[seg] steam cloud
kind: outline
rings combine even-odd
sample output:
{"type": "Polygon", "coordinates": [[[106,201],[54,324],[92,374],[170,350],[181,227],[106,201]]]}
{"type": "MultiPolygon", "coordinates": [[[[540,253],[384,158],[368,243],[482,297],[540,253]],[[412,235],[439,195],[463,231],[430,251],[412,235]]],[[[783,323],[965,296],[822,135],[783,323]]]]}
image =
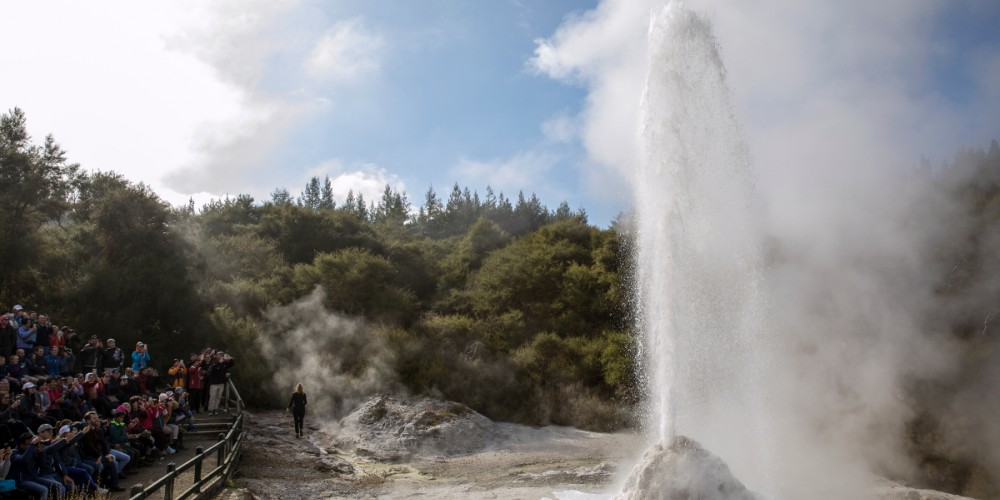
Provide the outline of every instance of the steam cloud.
{"type": "Polygon", "coordinates": [[[393,370],[390,351],[362,319],[344,317],[329,311],[324,305],[325,293],[322,287],[317,287],[312,293],[286,306],[272,308],[266,314],[266,330],[261,337],[261,350],[277,366],[273,380],[276,385],[290,394],[297,383],[302,383],[309,398],[310,413],[318,416],[338,418],[354,408],[374,393],[395,389],[396,374],[393,370]]]}

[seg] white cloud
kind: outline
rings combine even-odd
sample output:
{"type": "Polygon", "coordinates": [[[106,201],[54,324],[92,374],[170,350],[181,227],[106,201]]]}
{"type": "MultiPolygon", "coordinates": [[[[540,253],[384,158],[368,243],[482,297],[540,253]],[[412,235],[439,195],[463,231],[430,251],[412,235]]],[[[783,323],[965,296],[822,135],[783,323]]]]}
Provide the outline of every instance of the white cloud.
{"type": "Polygon", "coordinates": [[[214,68],[223,80],[240,88],[251,90],[259,89],[266,72],[269,60],[276,55],[295,49],[294,39],[283,36],[279,28],[282,20],[293,12],[300,2],[296,0],[227,0],[208,3],[188,0],[179,4],[182,16],[165,37],[171,49],[192,55],[214,68]]]}
{"type": "Polygon", "coordinates": [[[531,187],[537,191],[546,189],[545,183],[546,173],[554,166],[558,159],[555,155],[533,151],[519,153],[509,158],[500,158],[484,161],[463,158],[450,170],[458,179],[459,185],[483,186],[488,185],[496,191],[508,191],[513,192],[531,187]]]}
{"type": "Polygon", "coordinates": [[[541,124],[540,129],[547,140],[559,143],[568,143],[577,139],[579,135],[577,120],[564,114],[559,114],[541,124]]]}
{"type": "Polygon", "coordinates": [[[267,167],[277,161],[275,155],[297,125],[323,107],[309,107],[308,103],[259,97],[255,99],[245,99],[238,113],[216,120],[207,119],[193,127],[193,132],[189,142],[193,157],[181,168],[176,168],[163,176],[167,186],[182,193],[205,191],[217,193],[247,193],[258,195],[267,188],[261,187],[263,183],[283,177],[282,172],[268,171],[267,167]]]}
{"type": "MultiPolygon", "coordinates": [[[[52,131],[73,159],[89,170],[114,170],[134,181],[145,182],[166,200],[180,205],[196,194],[199,199],[243,192],[265,197],[283,175],[266,169],[278,163],[274,157],[297,129],[332,107],[337,98],[319,84],[369,75],[371,47],[381,47],[380,38],[365,29],[358,19],[337,24],[325,33],[322,19],[315,23],[298,22],[310,7],[295,0],[210,2],[181,1],[154,5],[115,0],[101,9],[69,1],[1,5],[0,17],[9,22],[0,33],[0,44],[20,48],[0,54],[4,67],[15,68],[19,78],[0,78],[0,107],[5,110],[18,105],[26,111],[31,132],[37,139],[52,131]],[[275,67],[308,59],[322,82],[301,82],[301,74],[277,74],[275,67]],[[361,44],[365,49],[352,48],[346,44],[361,44]]],[[[285,168],[302,168],[298,165],[281,165],[285,168]]]]}
{"type": "Polygon", "coordinates": [[[311,76],[346,84],[357,83],[366,77],[378,71],[380,67],[380,59],[384,41],[382,37],[367,30],[360,18],[335,23],[316,43],[304,64],[307,73],[311,76]]]}
{"type": "Polygon", "coordinates": [[[535,69],[552,77],[586,85],[589,90],[586,106],[580,117],[583,142],[596,166],[630,166],[636,164],[639,97],[642,91],[642,77],[645,67],[645,37],[651,7],[659,2],[647,0],[614,0],[603,2],[594,10],[572,18],[562,25],[552,37],[537,41],[538,45],[531,63],[535,69]]]}
{"type": "MultiPolygon", "coordinates": [[[[19,49],[4,51],[0,59],[9,72],[0,82],[0,104],[5,110],[17,106],[25,109],[30,130],[37,140],[51,131],[69,152],[69,158],[92,170],[114,170],[133,180],[146,182],[162,195],[167,194],[159,175],[193,160],[195,154],[189,147],[192,131],[203,121],[237,115],[241,102],[240,91],[219,81],[210,65],[166,48],[164,38],[184,17],[184,8],[176,4],[140,5],[130,2],[115,2],[100,9],[74,2],[25,3],[0,5],[0,15],[6,22],[0,33],[0,44],[19,49]]],[[[178,197],[174,202],[186,201],[186,197],[178,197]]]]}
{"type": "MultiPolygon", "coordinates": [[[[366,164],[349,167],[345,166],[341,160],[329,160],[309,169],[301,179],[299,186],[305,186],[306,182],[313,177],[317,177],[323,180],[329,176],[335,201],[338,205],[343,203],[349,192],[353,192],[355,196],[362,194],[366,202],[373,202],[377,204],[383,193],[385,186],[389,185],[394,191],[405,192],[405,183],[396,175],[389,172],[385,169],[373,164],[366,164]]],[[[297,196],[301,189],[296,187],[288,187],[289,191],[293,196],[297,196]]]]}

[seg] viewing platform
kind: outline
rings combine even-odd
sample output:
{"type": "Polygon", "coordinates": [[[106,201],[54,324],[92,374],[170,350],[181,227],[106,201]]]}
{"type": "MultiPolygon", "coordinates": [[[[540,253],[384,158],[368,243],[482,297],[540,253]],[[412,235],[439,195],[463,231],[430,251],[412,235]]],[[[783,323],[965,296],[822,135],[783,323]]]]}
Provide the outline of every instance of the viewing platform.
{"type": "Polygon", "coordinates": [[[109,494],[110,499],[132,499],[161,498],[170,500],[208,498],[224,485],[234,472],[239,459],[245,437],[244,404],[234,384],[228,380],[219,411],[214,416],[205,411],[194,416],[195,431],[183,431],[183,448],[165,457],[156,464],[143,468],[119,482],[127,491],[109,494]]]}

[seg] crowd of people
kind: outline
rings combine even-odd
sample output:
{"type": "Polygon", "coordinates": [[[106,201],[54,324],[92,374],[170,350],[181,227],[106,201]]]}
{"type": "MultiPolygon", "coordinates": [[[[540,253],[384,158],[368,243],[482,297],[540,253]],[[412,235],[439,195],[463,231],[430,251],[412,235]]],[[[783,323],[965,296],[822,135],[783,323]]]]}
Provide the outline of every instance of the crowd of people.
{"type": "Polygon", "coordinates": [[[228,375],[235,361],[229,354],[207,347],[186,360],[174,359],[163,375],[155,368],[147,345],[139,341],[129,356],[115,341],[91,335],[85,344],[72,328],[55,326],[48,317],[16,305],[8,312],[0,314],[0,446],[0,494],[14,489],[34,498],[62,498],[73,491],[88,495],[123,490],[119,481],[140,467],[155,463],[183,446],[183,432],[195,430],[195,415],[203,412],[218,413],[228,375]]]}

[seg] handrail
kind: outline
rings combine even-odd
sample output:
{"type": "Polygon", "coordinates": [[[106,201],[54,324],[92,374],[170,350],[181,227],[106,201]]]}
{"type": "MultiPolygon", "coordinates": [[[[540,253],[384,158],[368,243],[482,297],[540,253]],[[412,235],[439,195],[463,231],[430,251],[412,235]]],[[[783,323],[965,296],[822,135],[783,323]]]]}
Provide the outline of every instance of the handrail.
{"type": "Polygon", "coordinates": [[[197,498],[213,489],[211,486],[224,484],[232,475],[241,453],[244,439],[246,435],[244,427],[244,403],[231,379],[227,376],[227,381],[224,391],[223,402],[225,410],[229,410],[231,404],[237,409],[237,416],[227,433],[220,433],[218,442],[206,449],[198,447],[193,458],[178,466],[171,462],[167,466],[167,474],[145,487],[140,484],[133,486],[129,493],[131,500],[139,500],[147,498],[162,489],[166,500],[197,498]],[[174,482],[178,475],[194,468],[194,482],[190,487],[175,497],[174,493],[174,482]],[[212,455],[216,456],[215,467],[203,475],[204,461],[212,455]]]}

